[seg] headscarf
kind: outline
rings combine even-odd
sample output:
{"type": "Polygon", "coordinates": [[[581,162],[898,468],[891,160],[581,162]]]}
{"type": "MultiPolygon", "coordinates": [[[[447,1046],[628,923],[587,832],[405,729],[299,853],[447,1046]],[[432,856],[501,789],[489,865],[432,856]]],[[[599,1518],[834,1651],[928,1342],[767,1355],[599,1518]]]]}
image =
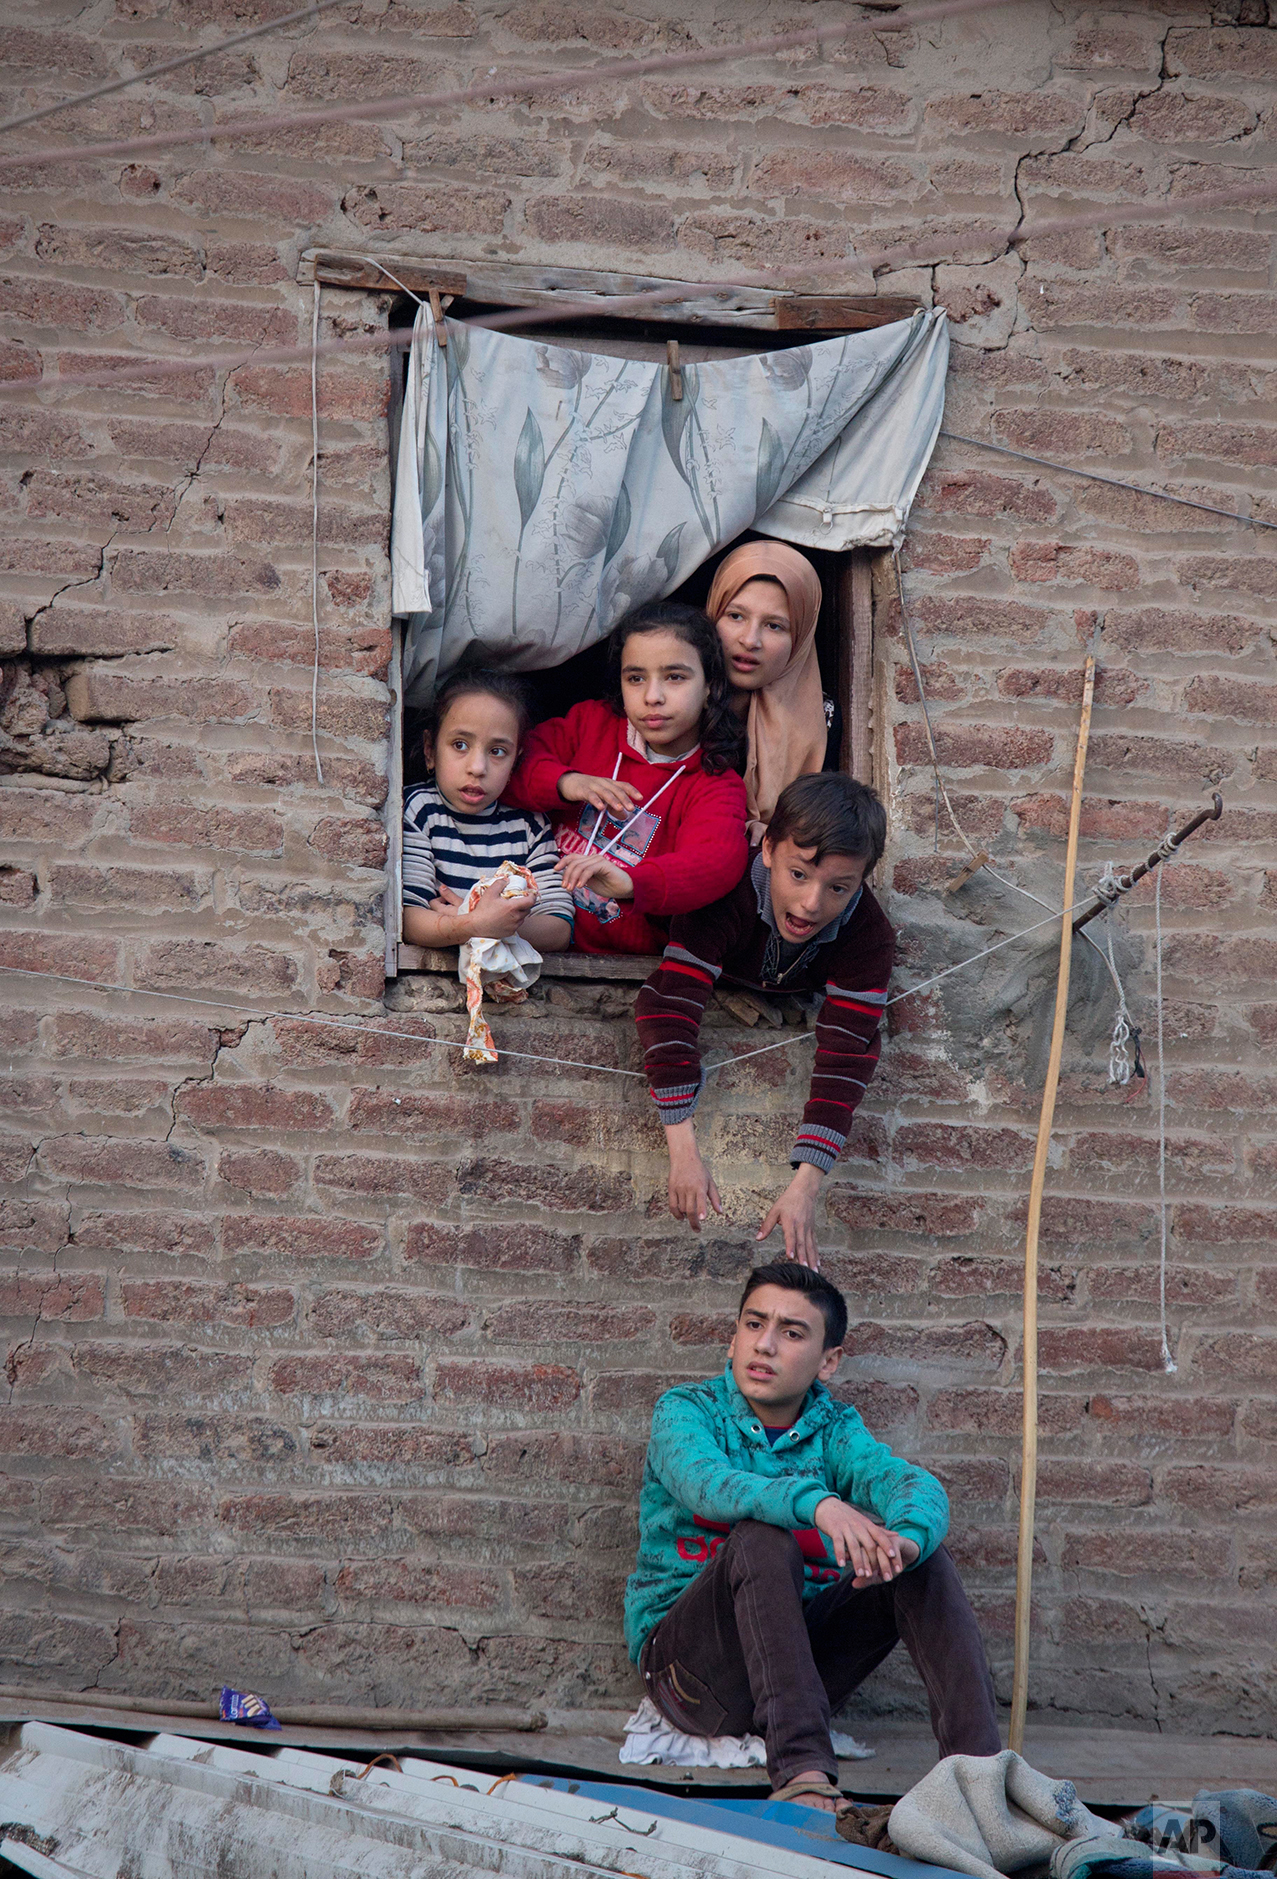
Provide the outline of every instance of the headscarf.
{"type": "Polygon", "coordinates": [[[780,793],[796,777],[821,770],[825,756],[827,734],[820,674],[816,656],[815,633],[822,597],[821,583],[811,563],[793,547],[769,539],[745,543],[731,552],[716,570],[706,608],[715,624],[740,589],[753,578],[777,580],[788,597],[792,638],[790,660],[774,682],[751,694],[747,722],[748,751],[744,778],[752,836],[757,839],[773,813],[780,793]]]}

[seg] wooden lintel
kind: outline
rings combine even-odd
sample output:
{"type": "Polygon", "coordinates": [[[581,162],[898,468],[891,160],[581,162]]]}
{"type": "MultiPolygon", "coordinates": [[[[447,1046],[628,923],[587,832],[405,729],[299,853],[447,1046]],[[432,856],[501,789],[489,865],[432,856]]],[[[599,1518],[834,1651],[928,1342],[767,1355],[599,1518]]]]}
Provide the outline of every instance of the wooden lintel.
{"type": "MultiPolygon", "coordinates": [[[[322,250],[303,255],[298,280],[362,291],[396,292],[399,285],[422,297],[432,290],[496,307],[554,308],[571,300],[607,316],[610,301],[684,285],[667,278],[490,260],[424,259],[393,254],[377,257],[322,250]]],[[[744,287],[712,288],[688,281],[687,297],[630,310],[624,317],[663,324],[735,327],[757,330],[811,331],[827,334],[871,328],[912,316],[917,303],[898,296],[805,296],[744,287]]]]}
{"type": "Polygon", "coordinates": [[[911,318],[919,305],[918,301],[898,296],[837,296],[825,297],[794,295],[777,298],[775,302],[777,329],[782,330],[806,330],[830,333],[867,329],[911,318]]]}
{"type": "MultiPolygon", "coordinates": [[[[545,979],[580,979],[602,981],[643,981],[662,963],[658,956],[628,955],[597,955],[573,953],[551,954],[544,956],[540,976],[545,979]]],[[[398,968],[400,972],[432,972],[456,978],[458,962],[456,950],[421,948],[402,943],[398,947],[398,968]]]]}
{"type": "Polygon", "coordinates": [[[425,264],[387,256],[385,269],[374,259],[320,251],[314,255],[312,278],[321,285],[395,293],[402,288],[424,296],[434,289],[437,293],[459,296],[466,292],[467,278],[456,266],[425,264]]]}

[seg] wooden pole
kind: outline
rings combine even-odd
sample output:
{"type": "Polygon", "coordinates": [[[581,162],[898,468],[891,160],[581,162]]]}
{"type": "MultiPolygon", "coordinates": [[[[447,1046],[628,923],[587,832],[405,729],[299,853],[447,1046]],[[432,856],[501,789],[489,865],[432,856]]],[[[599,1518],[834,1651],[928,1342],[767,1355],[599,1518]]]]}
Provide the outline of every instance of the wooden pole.
{"type": "Polygon", "coordinates": [[[839,578],[838,607],[839,658],[838,699],[843,721],[840,763],[843,772],[868,785],[873,781],[873,759],[871,737],[871,711],[874,649],[872,557],[868,551],[856,548],[845,556],[839,578]]]}
{"type": "Polygon", "coordinates": [[[1023,1431],[1014,1636],[1014,1673],[1008,1745],[1022,1753],[1027,1705],[1038,1434],[1037,1351],[1038,1249],[1042,1201],[1062,1054],[1069,989],[1073,929],[1071,916],[1084,774],[1092,710],[1096,663],[1094,647],[1085,662],[1082,705],[1073,777],[1063,891],[1063,915],[1053,1028],[1030,1189],[1025,1252],[1023,1310],[1023,1431]]]}

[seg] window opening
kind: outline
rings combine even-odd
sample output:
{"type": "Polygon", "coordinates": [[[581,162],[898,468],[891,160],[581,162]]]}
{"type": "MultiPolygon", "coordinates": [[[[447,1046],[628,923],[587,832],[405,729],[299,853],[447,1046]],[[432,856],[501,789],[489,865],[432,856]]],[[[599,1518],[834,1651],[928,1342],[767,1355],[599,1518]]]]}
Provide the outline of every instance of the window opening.
{"type": "MultiPolygon", "coordinates": [[[[549,320],[520,327],[520,337],[608,356],[666,362],[668,341],[677,340],[681,364],[783,350],[836,332],[909,317],[916,303],[885,299],[880,302],[825,299],[808,303],[815,311],[786,324],[731,324],[660,317],[636,319],[599,314],[565,322],[549,320]]],[[[823,596],[815,643],[823,691],[832,708],[835,767],[871,783],[882,766],[873,749],[873,555],[864,549],[841,552],[803,548],[821,578],[823,596]]],[[[394,623],[391,683],[394,695],[387,823],[391,852],[386,914],[388,978],[405,971],[455,971],[455,956],[408,946],[402,940],[402,806],[405,789],[425,780],[421,712],[402,706],[401,622],[394,623]]],[[[562,715],[580,700],[603,694],[607,642],[600,642],[556,666],[519,674],[530,693],[534,722],[562,715]]],[[[641,979],[655,963],[644,956],[565,953],[545,956],[542,977],[641,979]]],[[[672,596],[703,606],[718,563],[741,542],[760,538],[747,530],[699,566],[672,596]]],[[[509,301],[481,299],[455,290],[447,313],[452,320],[480,320],[509,308],[509,301]]],[[[408,354],[396,354],[388,413],[393,478],[408,354]]],[[[391,329],[413,326],[418,303],[407,294],[397,294],[388,313],[391,329]]],[[[395,274],[416,293],[430,285],[425,265],[394,262],[395,274]]],[[[461,284],[444,271],[436,277],[446,292],[461,284]]],[[[386,285],[373,277],[343,282],[352,286],[386,285]]],[[[613,291],[638,292],[646,283],[624,282],[613,291]]],[[[567,279],[555,291],[567,297],[576,284],[567,279]]],[[[570,270],[544,270],[564,278],[570,270]]]]}

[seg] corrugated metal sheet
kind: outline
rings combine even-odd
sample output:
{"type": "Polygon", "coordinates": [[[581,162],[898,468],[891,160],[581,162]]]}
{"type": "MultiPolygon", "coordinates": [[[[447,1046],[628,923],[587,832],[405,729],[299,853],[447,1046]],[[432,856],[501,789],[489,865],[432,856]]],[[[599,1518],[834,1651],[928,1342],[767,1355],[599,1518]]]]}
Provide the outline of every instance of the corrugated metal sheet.
{"type": "MultiPolygon", "coordinates": [[[[3,1854],[22,1869],[52,1879],[120,1879],[327,1879],[470,1879],[484,1871],[510,1879],[809,1879],[830,1867],[818,1855],[752,1838],[724,1811],[724,1828],[646,1810],[643,1795],[606,1805],[595,1796],[506,1777],[494,1782],[463,1768],[413,1758],[401,1772],[291,1747],[266,1753],[159,1734],[146,1746],[123,1745],[40,1722],[16,1730],[0,1762],[0,1819],[21,1829],[21,1839],[5,1839],[3,1854]]],[[[922,1879],[937,1879],[942,1869],[898,1863],[922,1879]]],[[[839,1846],[840,1863],[857,1864],[854,1847],[839,1846]]],[[[863,1870],[881,1872],[881,1856],[866,1855],[863,1870]]]]}

